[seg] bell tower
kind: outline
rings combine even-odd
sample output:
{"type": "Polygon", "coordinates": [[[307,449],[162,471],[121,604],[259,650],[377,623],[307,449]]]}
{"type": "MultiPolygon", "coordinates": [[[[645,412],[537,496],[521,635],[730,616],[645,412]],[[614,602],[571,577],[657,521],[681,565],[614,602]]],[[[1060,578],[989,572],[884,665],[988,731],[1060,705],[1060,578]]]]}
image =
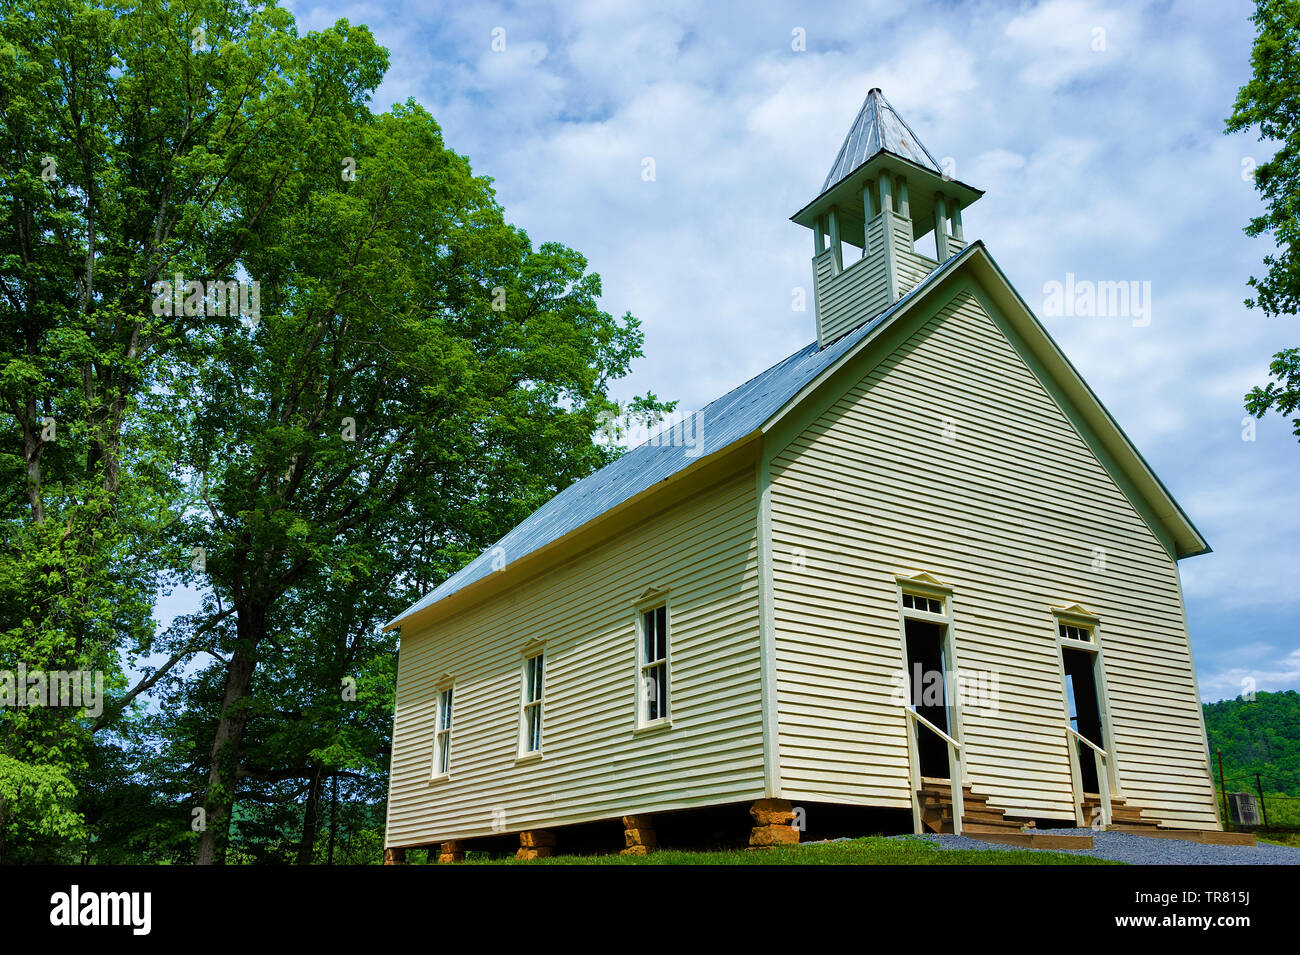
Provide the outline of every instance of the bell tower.
{"type": "Polygon", "coordinates": [[[948,175],[876,87],[869,92],[817,197],[791,218],[813,232],[814,293],[819,347],[824,347],[877,315],[921,282],[931,270],[966,247],[960,212],[984,193],[948,175]],[[934,232],[933,257],[920,251],[921,239],[934,232]],[[846,257],[846,246],[859,253],[846,257]]]}

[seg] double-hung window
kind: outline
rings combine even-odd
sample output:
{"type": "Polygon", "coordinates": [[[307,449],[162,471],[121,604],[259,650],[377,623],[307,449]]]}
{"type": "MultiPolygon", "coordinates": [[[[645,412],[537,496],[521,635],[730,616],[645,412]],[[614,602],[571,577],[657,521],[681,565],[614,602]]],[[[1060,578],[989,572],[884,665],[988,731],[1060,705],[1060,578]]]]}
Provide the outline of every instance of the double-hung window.
{"type": "Polygon", "coordinates": [[[524,680],[521,752],[525,754],[540,753],[542,740],[544,661],[544,654],[539,652],[526,658],[524,664],[524,680]]]}
{"type": "Polygon", "coordinates": [[[453,691],[452,687],[446,687],[439,692],[436,719],[437,730],[435,738],[433,768],[433,776],[437,777],[449,775],[452,719],[453,691]]]}
{"type": "Polygon", "coordinates": [[[639,655],[639,721],[642,725],[668,719],[669,713],[669,639],[667,609],[666,603],[644,610],[640,614],[639,655]]]}

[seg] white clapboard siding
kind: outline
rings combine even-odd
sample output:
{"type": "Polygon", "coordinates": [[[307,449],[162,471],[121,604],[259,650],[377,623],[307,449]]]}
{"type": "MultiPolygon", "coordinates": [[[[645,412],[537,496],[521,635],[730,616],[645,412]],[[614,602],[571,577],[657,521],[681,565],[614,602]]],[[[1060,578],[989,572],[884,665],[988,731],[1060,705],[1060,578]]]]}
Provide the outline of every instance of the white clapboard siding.
{"type": "Polygon", "coordinates": [[[903,221],[896,229],[896,239],[898,251],[899,295],[905,294],[920,283],[938,264],[936,260],[914,250],[910,222],[903,221]]]}
{"type": "Polygon", "coordinates": [[[870,252],[851,264],[837,275],[832,275],[833,252],[828,249],[814,260],[814,271],[817,284],[817,305],[819,325],[819,341],[823,347],[882,311],[890,302],[885,256],[877,253],[883,242],[883,227],[878,216],[871,228],[869,240],[875,243],[870,252]]]}
{"type": "Polygon", "coordinates": [[[1217,827],[1175,565],[1147,524],[995,322],[975,287],[969,284],[790,442],[771,460],[774,609],[781,784],[786,798],[908,807],[905,721],[890,695],[904,656],[896,609],[896,575],[925,571],[953,586],[957,663],[962,670],[999,674],[997,712],[968,707],[961,714],[969,783],[993,805],[1015,815],[1073,818],[1063,699],[1052,608],[1080,604],[1101,617],[1100,633],[1117,767],[1125,798],[1165,825],[1217,827]]]}
{"type": "Polygon", "coordinates": [[[754,799],[764,795],[758,626],[756,479],[753,466],[527,583],[419,632],[403,634],[400,652],[387,846],[404,847],[491,834],[494,824],[508,832],[616,817],[625,814],[754,799]],[[635,736],[635,602],[650,587],[669,591],[672,729],[635,736]],[[533,640],[545,640],[543,759],[518,765],[522,650],[533,640]],[[455,677],[450,779],[430,782],[436,690],[445,673],[455,677]]]}

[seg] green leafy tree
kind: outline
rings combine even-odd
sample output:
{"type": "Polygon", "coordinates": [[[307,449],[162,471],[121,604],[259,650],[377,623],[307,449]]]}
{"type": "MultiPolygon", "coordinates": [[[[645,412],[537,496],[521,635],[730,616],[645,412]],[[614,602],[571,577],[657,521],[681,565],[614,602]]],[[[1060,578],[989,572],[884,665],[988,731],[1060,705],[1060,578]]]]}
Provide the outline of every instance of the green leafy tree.
{"type": "MultiPolygon", "coordinates": [[[[224,689],[213,739],[198,862],[220,862],[242,780],[302,778],[307,784],[303,858],[309,858],[322,784],[360,754],[337,736],[296,748],[276,735],[276,676],[258,681],[259,673],[281,671],[292,685],[318,690],[319,727],[339,727],[325,703],[346,675],[333,628],[298,623],[319,608],[340,627],[358,604],[393,611],[419,594],[422,581],[439,581],[546,499],[605,460],[608,453],[591,441],[598,415],[611,406],[605,390],[639,352],[641,334],[634,318],[615,319],[598,308],[599,282],[576,252],[551,243],[534,248],[526,235],[506,224],[487,181],[473,176],[466,161],[446,148],[434,119],[413,103],[386,114],[304,132],[293,183],[267,211],[266,241],[249,245],[245,268],[262,282],[263,314],[257,328],[224,327],[210,359],[179,383],[193,410],[195,435],[185,464],[198,478],[204,507],[189,517],[188,535],[204,543],[215,601],[209,613],[234,612],[223,633],[224,689]],[[339,156],[356,160],[356,179],[339,176],[339,156]],[[315,594],[315,605],[302,606],[301,594],[315,594]]],[[[365,617],[352,622],[373,630],[383,620],[365,617]]]]}
{"type": "MultiPolygon", "coordinates": [[[[346,22],[303,34],[280,6],[220,0],[10,0],[0,13],[0,351],[0,666],[104,671],[110,692],[102,712],[53,707],[0,709],[0,860],[183,861],[350,859],[380,839],[393,681],[393,640],[380,626],[552,495],[618,453],[591,440],[600,417],[615,408],[606,391],[641,351],[637,321],[599,309],[600,281],[573,249],[533,242],[506,222],[489,184],[444,144],[436,122],[413,103],[376,117],[367,104],[388,63],[366,29],[346,22]],[[160,586],[199,585],[204,605],[158,635],[151,613],[160,586]]],[[[651,417],[670,407],[647,395],[635,406],[651,417]]]]}
{"type": "MultiPolygon", "coordinates": [[[[1265,213],[1252,219],[1244,231],[1250,236],[1271,235],[1279,250],[1264,257],[1265,273],[1248,281],[1255,294],[1245,304],[1270,316],[1294,315],[1300,302],[1300,0],[1257,0],[1253,19],[1257,32],[1251,55],[1253,76],[1240,90],[1227,124],[1227,133],[1257,128],[1260,138],[1281,143],[1274,156],[1254,168],[1254,185],[1267,206],[1265,213]]],[[[1274,408],[1284,416],[1293,414],[1300,405],[1300,349],[1290,348],[1275,355],[1270,365],[1271,382],[1253,388],[1245,397],[1246,409],[1257,418],[1274,408]]],[[[1292,419],[1294,434],[1300,438],[1300,415],[1292,419]]]]}
{"type": "MultiPolygon", "coordinates": [[[[1221,750],[1224,770],[1230,791],[1253,790],[1255,786],[1254,774],[1259,773],[1262,786],[1268,791],[1300,797],[1300,694],[1295,691],[1271,692],[1259,691],[1250,699],[1242,697],[1203,705],[1207,734],[1212,753],[1221,750]]],[[[1212,771],[1218,784],[1218,766],[1216,761],[1212,771]]]]}
{"type": "MultiPolygon", "coordinates": [[[[150,283],[172,270],[219,270],[239,223],[219,213],[230,190],[223,167],[236,162],[250,131],[216,129],[217,116],[194,111],[194,91],[205,86],[203,56],[192,48],[188,25],[202,21],[231,31],[246,27],[246,11],[195,2],[185,11],[162,3],[95,5],[67,0],[14,0],[0,10],[0,415],[0,668],[102,672],[111,692],[125,689],[121,659],[133,662],[149,652],[157,577],[176,563],[163,542],[175,516],[175,442],[167,396],[158,391],[157,365],[184,352],[192,321],[155,316],[149,306],[150,283]]],[[[0,748],[7,782],[0,793],[0,858],[50,857],[49,850],[17,837],[17,831],[65,837],[76,828],[73,778],[85,767],[92,734],[106,726],[93,712],[51,706],[0,711],[0,748]]],[[[233,87],[222,101],[231,114],[240,93],[233,87]]]]}

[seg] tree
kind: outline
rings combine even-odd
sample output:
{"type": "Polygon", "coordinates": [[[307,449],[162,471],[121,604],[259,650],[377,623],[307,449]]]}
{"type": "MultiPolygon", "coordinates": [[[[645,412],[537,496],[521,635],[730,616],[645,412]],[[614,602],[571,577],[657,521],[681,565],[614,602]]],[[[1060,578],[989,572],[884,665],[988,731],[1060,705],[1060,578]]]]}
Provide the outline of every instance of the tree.
{"type": "MultiPolygon", "coordinates": [[[[245,737],[251,721],[265,718],[270,690],[258,691],[258,668],[279,667],[300,676],[311,666],[324,669],[308,683],[333,694],[346,672],[336,633],[301,623],[301,594],[314,594],[328,620],[346,621],[357,605],[396,609],[417,595],[416,581],[442,578],[544,501],[605,459],[591,439],[598,415],[611,406],[605,390],[639,352],[640,330],[630,315],[616,321],[596,305],[600,284],[577,253],[552,243],[534,249],[527,236],[506,224],[487,181],[474,177],[464,159],[447,149],[431,115],[409,102],[389,113],[305,133],[293,182],[268,210],[266,240],[248,246],[245,268],[262,282],[263,314],[256,328],[229,324],[213,329],[212,358],[176,384],[191,399],[196,439],[184,463],[199,479],[204,508],[190,517],[188,532],[208,553],[207,570],[218,604],[234,610],[223,640],[225,678],[204,803],[209,828],[200,836],[198,862],[219,862],[242,778],[309,779],[307,822],[312,824],[325,776],[327,746],[295,753],[285,746],[261,746],[261,766],[250,766],[245,737]],[[356,179],[339,176],[339,158],[355,159],[356,179]]],[[[383,622],[363,613],[362,628],[383,622]]]]}
{"type": "MultiPolygon", "coordinates": [[[[1254,297],[1246,300],[1246,306],[1260,309],[1268,316],[1294,315],[1300,302],[1300,0],[1257,0],[1252,20],[1258,30],[1251,54],[1253,76],[1241,89],[1226,125],[1229,133],[1257,127],[1261,140],[1268,139],[1282,144],[1272,158],[1254,168],[1254,185],[1268,207],[1263,215],[1253,218],[1244,230],[1249,237],[1271,234],[1280,250],[1264,257],[1264,277],[1251,277],[1248,284],[1254,289],[1254,297]]],[[[1287,416],[1300,407],[1300,349],[1292,348],[1274,355],[1269,374],[1278,380],[1253,388],[1245,397],[1247,411],[1260,418],[1272,407],[1287,416]]],[[[1300,416],[1293,419],[1294,434],[1300,439],[1300,416]]]]}
{"type": "Polygon", "coordinates": [[[391,639],[379,625],[456,569],[530,511],[616,453],[591,441],[609,386],[641,351],[638,322],[599,309],[600,282],[577,252],[555,244],[536,245],[506,222],[489,184],[444,144],[434,119],[412,103],[375,116],[367,104],[388,63],[366,28],[344,22],[304,35],[281,7],[243,2],[12,0],[0,15],[0,147],[5,167],[0,183],[0,469],[8,479],[0,496],[0,664],[104,671],[110,683],[103,713],[55,707],[0,711],[0,859],[181,858],[221,862],[232,831],[238,858],[283,857],[268,841],[296,813],[295,858],[314,859],[323,824],[333,846],[339,823],[374,826],[373,801],[355,812],[339,800],[381,798],[393,680],[391,639]],[[150,613],[159,588],[182,583],[206,587],[204,606],[158,635],[150,613]],[[99,784],[120,787],[120,802],[89,791],[99,784]],[[357,680],[357,700],[342,697],[344,680],[357,680]],[[163,837],[145,850],[139,828],[163,837]]]}
{"type": "MultiPolygon", "coordinates": [[[[6,4],[0,19],[0,335],[0,524],[0,664],[105,675],[109,691],[124,689],[120,654],[133,662],[149,651],[154,628],[151,613],[159,576],[176,562],[162,542],[175,516],[175,440],[166,395],[157,390],[159,364],[184,355],[193,323],[184,316],[159,317],[148,308],[150,283],[173,270],[222,269],[238,248],[238,233],[249,221],[224,214],[231,187],[227,173],[262,130],[234,122],[246,100],[262,101],[268,54],[216,70],[209,50],[190,30],[203,23],[214,35],[248,30],[248,10],[212,2],[191,3],[185,11],[161,2],[99,6],[73,0],[21,0],[6,4]],[[208,109],[195,109],[202,89],[208,109]]],[[[0,711],[0,855],[16,846],[4,833],[11,824],[67,838],[78,827],[71,779],[84,765],[91,734],[107,725],[78,707],[43,707],[0,711]]]]}

